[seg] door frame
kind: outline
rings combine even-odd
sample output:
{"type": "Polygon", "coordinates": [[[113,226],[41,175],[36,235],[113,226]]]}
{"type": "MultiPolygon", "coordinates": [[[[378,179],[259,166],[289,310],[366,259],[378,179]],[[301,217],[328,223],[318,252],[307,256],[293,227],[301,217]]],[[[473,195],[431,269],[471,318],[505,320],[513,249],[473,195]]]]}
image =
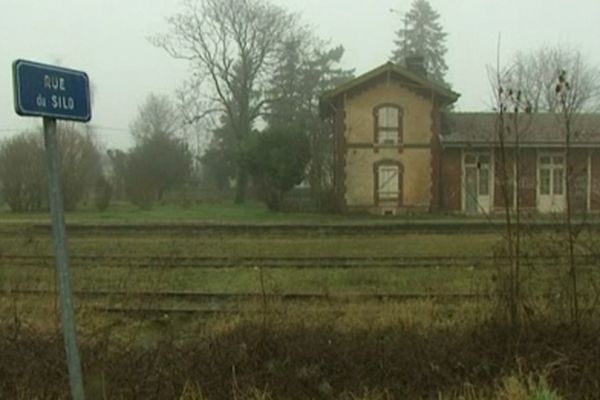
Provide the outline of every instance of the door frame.
{"type": "MultiPolygon", "coordinates": [[[[537,165],[536,178],[537,182],[536,186],[536,198],[537,196],[536,207],[537,211],[541,213],[560,213],[565,211],[566,205],[566,185],[567,173],[566,158],[564,151],[558,150],[553,151],[551,150],[538,150],[537,155],[537,165]],[[562,205],[560,209],[553,209],[551,206],[550,209],[542,209],[542,196],[549,196],[553,198],[555,196],[554,191],[554,170],[557,169],[552,158],[559,156],[563,158],[562,171],[563,169],[562,195],[556,195],[558,196],[562,196],[562,205]],[[541,173],[542,167],[541,158],[544,157],[549,157],[551,161],[550,164],[549,189],[550,195],[541,195],[541,173]]],[[[552,199],[552,203],[554,203],[554,199],[552,199]]]]}
{"type": "Polygon", "coordinates": [[[492,212],[494,208],[495,194],[495,164],[494,151],[491,149],[469,150],[461,149],[461,208],[464,213],[468,213],[467,208],[467,195],[466,172],[466,155],[474,155],[478,158],[483,155],[488,157],[489,161],[488,168],[489,173],[488,182],[488,195],[487,206],[482,206],[482,205],[479,199],[479,178],[480,180],[479,168],[477,168],[478,173],[477,174],[477,214],[484,214],[492,212]]]}

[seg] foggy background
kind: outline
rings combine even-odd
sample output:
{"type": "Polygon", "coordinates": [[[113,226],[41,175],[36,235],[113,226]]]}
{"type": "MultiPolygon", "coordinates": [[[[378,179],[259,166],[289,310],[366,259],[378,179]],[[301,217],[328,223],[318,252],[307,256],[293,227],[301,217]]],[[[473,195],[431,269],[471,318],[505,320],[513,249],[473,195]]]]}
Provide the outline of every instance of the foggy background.
{"type": "MultiPolygon", "coordinates": [[[[95,91],[91,124],[106,147],[126,148],[132,144],[129,127],[145,97],[151,92],[170,95],[182,84],[188,74],[187,62],[170,57],[165,51],[151,45],[146,38],[168,30],[167,18],[181,9],[179,1],[156,0],[3,0],[0,16],[0,87],[0,139],[13,135],[24,129],[41,126],[41,118],[20,118],[14,113],[11,63],[19,58],[84,70],[89,74],[95,91]]],[[[490,93],[486,65],[496,65],[497,38],[501,34],[501,61],[507,62],[516,51],[534,49],[544,44],[552,45],[563,44],[575,46],[595,65],[600,65],[600,51],[597,43],[600,36],[600,0],[430,0],[432,7],[439,13],[442,27],[448,34],[446,59],[449,69],[446,79],[461,96],[456,111],[490,110],[490,93]]],[[[341,67],[352,68],[359,75],[387,61],[392,51],[395,32],[402,24],[401,16],[390,9],[407,12],[413,0],[272,0],[276,4],[301,14],[303,22],[315,28],[317,35],[334,45],[342,44],[346,50],[341,67]]]]}

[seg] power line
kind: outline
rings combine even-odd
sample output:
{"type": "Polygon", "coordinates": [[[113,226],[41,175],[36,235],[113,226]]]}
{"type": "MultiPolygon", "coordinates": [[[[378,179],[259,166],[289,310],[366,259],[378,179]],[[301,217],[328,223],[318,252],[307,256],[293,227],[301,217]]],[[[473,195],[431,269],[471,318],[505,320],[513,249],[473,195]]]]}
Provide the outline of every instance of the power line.
{"type": "MultiPolygon", "coordinates": [[[[96,125],[90,125],[91,128],[100,131],[112,131],[117,132],[130,133],[130,130],[125,128],[112,127],[96,125]]],[[[0,127],[0,133],[21,132],[31,131],[31,128],[25,127],[0,127]]]]}
{"type": "Polygon", "coordinates": [[[89,126],[93,129],[95,129],[107,131],[111,131],[124,132],[129,133],[130,131],[129,129],[116,127],[112,127],[100,125],[95,125],[93,124],[89,126]]]}

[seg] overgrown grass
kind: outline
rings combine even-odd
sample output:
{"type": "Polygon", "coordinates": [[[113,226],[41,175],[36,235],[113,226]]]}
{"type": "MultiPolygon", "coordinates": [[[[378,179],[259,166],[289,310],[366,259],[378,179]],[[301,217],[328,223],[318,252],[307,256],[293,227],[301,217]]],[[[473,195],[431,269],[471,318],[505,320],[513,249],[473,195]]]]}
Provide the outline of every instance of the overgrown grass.
{"type": "MultiPolygon", "coordinates": [[[[538,265],[527,269],[529,293],[551,294],[543,299],[528,298],[522,326],[517,331],[503,322],[499,301],[446,302],[432,299],[416,301],[285,302],[259,301],[242,304],[239,315],[214,317],[155,315],[141,318],[99,312],[97,305],[188,308],[191,304],[176,300],[111,298],[106,301],[77,299],[77,315],[89,398],[290,399],[391,399],[398,398],[477,399],[557,399],[559,393],[567,399],[595,398],[600,391],[600,354],[599,323],[594,301],[578,328],[565,324],[563,292],[559,289],[565,270],[552,266],[538,265]]],[[[500,236],[492,234],[365,235],[271,236],[237,235],[174,237],[131,232],[108,237],[95,234],[71,236],[69,245],[72,255],[131,256],[226,256],[233,260],[231,268],[196,268],[167,265],[144,269],[126,265],[110,266],[110,256],[84,266],[71,265],[75,289],[182,290],[213,292],[261,292],[261,275],[267,294],[308,292],[315,293],[494,293],[500,285],[496,278],[499,265],[479,265],[466,267],[397,269],[380,267],[326,268],[243,268],[235,265],[235,257],[288,256],[443,256],[448,257],[490,255],[500,236]]],[[[0,301],[0,398],[68,398],[67,381],[55,296],[25,297],[8,293],[0,301]]],[[[54,266],[11,266],[5,258],[0,267],[0,288],[7,290],[23,288],[55,288],[54,266]]],[[[49,237],[18,230],[1,232],[0,254],[52,255],[49,237]]],[[[561,256],[556,234],[530,237],[523,247],[532,255],[561,256]]],[[[581,266],[582,293],[598,296],[598,269],[581,266]]],[[[582,234],[581,254],[595,254],[595,234],[582,234]]]]}
{"type": "MultiPolygon", "coordinates": [[[[309,293],[338,295],[355,294],[470,294],[477,293],[488,294],[491,290],[493,269],[445,268],[406,268],[395,270],[383,267],[355,268],[317,268],[305,269],[283,268],[248,268],[242,267],[220,268],[192,268],[188,267],[139,269],[94,267],[72,269],[73,288],[79,290],[177,291],[191,291],[211,293],[261,293],[260,278],[262,273],[266,290],[271,294],[309,293]]],[[[0,268],[0,288],[52,290],[55,286],[55,272],[53,268],[26,267],[0,268]]]]}
{"type": "MultiPolygon", "coordinates": [[[[364,293],[437,293],[441,292],[468,293],[485,289],[490,282],[493,270],[482,265],[454,268],[407,268],[397,269],[384,267],[320,268],[263,268],[258,259],[255,267],[238,267],[235,259],[258,257],[379,257],[383,256],[406,257],[455,257],[487,255],[499,236],[493,234],[463,235],[458,244],[456,235],[441,234],[419,235],[413,234],[397,235],[347,236],[331,235],[278,237],[235,235],[228,236],[166,237],[128,234],[113,236],[72,236],[69,242],[70,253],[74,256],[104,256],[96,261],[88,261],[84,267],[71,262],[74,287],[81,289],[182,290],[217,292],[260,292],[259,279],[262,273],[268,291],[274,293],[296,293],[300,292],[329,294],[364,293]],[[231,268],[181,267],[175,262],[146,269],[127,265],[127,259],[110,259],[117,256],[150,258],[164,256],[190,257],[199,256],[225,257],[231,260],[231,268]]],[[[54,264],[49,259],[45,265],[35,266],[11,265],[7,259],[0,268],[0,288],[54,288],[54,264]]],[[[0,253],[7,255],[52,255],[50,237],[26,236],[3,239],[0,243],[0,253]]]]}
{"type": "MultiPolygon", "coordinates": [[[[92,235],[72,235],[69,244],[70,253],[74,256],[102,256],[96,260],[87,260],[84,265],[78,265],[76,257],[71,264],[74,288],[80,290],[183,291],[218,293],[261,293],[261,277],[268,294],[308,293],[338,295],[361,294],[495,294],[499,284],[497,279],[500,268],[491,261],[458,267],[425,267],[395,268],[374,266],[297,268],[292,264],[284,268],[263,268],[259,257],[379,257],[383,256],[404,257],[462,257],[491,255],[493,247],[501,238],[496,234],[407,234],[362,236],[320,235],[251,236],[247,235],[202,235],[194,237],[150,235],[143,233],[129,232],[110,236],[92,235]],[[224,257],[230,261],[230,267],[217,268],[180,266],[177,261],[164,260],[164,264],[153,263],[151,268],[137,268],[137,262],[163,256],[187,258],[199,256],[224,257]],[[236,259],[257,257],[256,265],[239,267],[236,259]]],[[[56,286],[53,259],[48,259],[38,266],[11,265],[9,260],[0,258],[0,289],[52,289],[56,286]]],[[[523,287],[527,294],[550,296],[558,302],[564,301],[564,294],[559,290],[564,279],[564,270],[538,262],[535,267],[527,267],[523,287]]],[[[23,234],[15,230],[0,242],[0,255],[53,255],[49,237],[23,234]]],[[[599,295],[599,273],[597,268],[581,265],[581,294],[589,297],[587,304],[592,305],[599,295]]],[[[553,238],[540,237],[539,241],[550,245],[555,242],[553,238]]]]}
{"type": "MultiPolygon", "coordinates": [[[[600,342],[597,333],[600,326],[587,320],[576,330],[560,324],[549,314],[527,324],[518,334],[510,327],[494,320],[491,308],[480,305],[466,306],[453,310],[446,305],[429,301],[403,303],[370,303],[339,305],[317,304],[306,306],[268,304],[268,314],[246,315],[205,320],[158,317],[141,321],[126,318],[107,320],[84,310],[79,310],[80,334],[88,398],[112,398],[293,399],[479,399],[518,400],[523,399],[559,399],[558,393],[566,399],[593,399],[600,391],[600,342]]],[[[0,319],[0,377],[0,395],[4,398],[66,398],[68,389],[61,338],[52,327],[44,329],[27,322],[25,315],[0,319]]]]}
{"type": "MultiPolygon", "coordinates": [[[[104,236],[97,234],[70,237],[69,249],[72,256],[101,256],[80,266],[75,257],[72,264],[74,286],[79,289],[183,290],[215,292],[259,292],[261,273],[269,293],[373,294],[378,293],[492,293],[498,284],[496,277],[500,267],[492,260],[459,267],[423,267],[401,268],[358,266],[350,268],[297,268],[292,264],[285,268],[262,268],[260,257],[444,257],[448,259],[462,257],[491,256],[494,247],[501,239],[499,234],[409,234],[354,236],[332,235],[286,235],[277,237],[269,235],[201,235],[193,237],[148,235],[144,233],[127,232],[123,234],[104,236]],[[176,261],[153,262],[151,268],[137,268],[135,263],[163,256],[186,258],[197,257],[224,257],[231,265],[226,268],[214,268],[182,266],[176,261]],[[237,260],[241,258],[249,259],[258,258],[254,266],[239,267],[237,260]]],[[[38,266],[11,265],[11,260],[0,258],[0,288],[53,288],[55,283],[53,262],[50,258],[38,266]]],[[[0,255],[52,256],[51,239],[45,236],[23,234],[15,230],[14,235],[7,233],[0,243],[0,255]]],[[[552,294],[560,298],[559,287],[565,271],[536,261],[535,267],[528,267],[524,260],[525,269],[523,287],[534,294],[552,294]]],[[[596,268],[581,265],[582,293],[593,295],[598,293],[599,274],[596,268]]],[[[553,238],[540,237],[539,241],[555,247],[553,238]]],[[[554,257],[554,253],[544,250],[543,255],[554,257]]]]}

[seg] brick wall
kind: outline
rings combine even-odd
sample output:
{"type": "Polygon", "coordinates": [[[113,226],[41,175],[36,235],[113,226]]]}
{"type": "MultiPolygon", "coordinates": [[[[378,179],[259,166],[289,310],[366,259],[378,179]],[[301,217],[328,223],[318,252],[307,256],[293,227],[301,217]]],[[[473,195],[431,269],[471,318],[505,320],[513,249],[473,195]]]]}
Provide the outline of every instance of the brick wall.
{"type": "Polygon", "coordinates": [[[443,210],[454,211],[461,211],[462,175],[461,149],[449,148],[443,150],[441,162],[441,207],[443,210]]]}

